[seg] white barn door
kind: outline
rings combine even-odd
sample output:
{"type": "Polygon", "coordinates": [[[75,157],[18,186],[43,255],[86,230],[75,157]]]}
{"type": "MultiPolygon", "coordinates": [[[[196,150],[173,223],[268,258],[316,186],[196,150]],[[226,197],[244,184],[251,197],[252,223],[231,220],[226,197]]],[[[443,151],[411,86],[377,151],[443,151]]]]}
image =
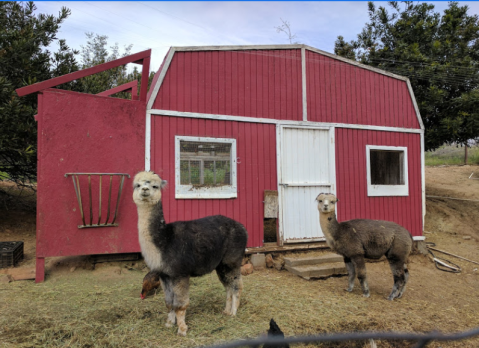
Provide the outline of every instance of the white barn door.
{"type": "Polygon", "coordinates": [[[315,200],[318,194],[322,192],[335,193],[334,128],[305,128],[280,126],[278,130],[279,150],[279,206],[280,210],[279,223],[281,240],[285,243],[310,242],[325,240],[319,222],[319,214],[315,200]]]}

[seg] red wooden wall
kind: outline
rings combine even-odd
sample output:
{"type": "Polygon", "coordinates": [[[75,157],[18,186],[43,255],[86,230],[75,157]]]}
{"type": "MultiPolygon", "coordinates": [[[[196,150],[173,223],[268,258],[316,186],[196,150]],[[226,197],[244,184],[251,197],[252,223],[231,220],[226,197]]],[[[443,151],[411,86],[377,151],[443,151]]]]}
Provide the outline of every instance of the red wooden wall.
{"type": "Polygon", "coordinates": [[[413,236],[421,236],[423,231],[422,218],[421,157],[421,143],[420,134],[389,132],[336,128],[336,176],[338,203],[338,222],[358,218],[363,218],[394,221],[409,230],[413,236]],[[367,197],[366,145],[403,146],[407,147],[408,164],[409,196],[403,197],[367,197]]]}
{"type": "Polygon", "coordinates": [[[244,224],[249,234],[248,247],[263,246],[263,226],[264,208],[263,203],[265,190],[277,190],[276,143],[276,134],[275,125],[239,122],[197,119],[161,116],[152,116],[152,124],[151,169],[168,181],[168,185],[163,192],[163,199],[166,222],[194,219],[210,215],[221,214],[232,218],[244,224]],[[175,199],[175,140],[176,135],[209,137],[232,138],[236,139],[238,161],[237,168],[237,175],[238,197],[234,199],[175,199]]]}
{"type": "MultiPolygon", "coordinates": [[[[37,259],[52,256],[133,252],[140,252],[138,240],[136,207],[132,200],[132,182],[134,174],[144,169],[145,133],[145,123],[146,103],[57,90],[47,90],[39,95],[38,136],[38,162],[37,241],[37,259]],[[129,173],[131,178],[125,180],[117,219],[118,227],[78,228],[82,223],[77,200],[71,177],[65,178],[63,174],[72,172],[109,173],[129,173]]],[[[102,195],[102,216],[106,217],[106,205],[108,198],[108,183],[103,180],[102,195]]],[[[94,198],[93,203],[94,216],[98,216],[98,188],[97,181],[92,185],[94,198]]],[[[84,197],[88,190],[86,182],[82,182],[81,189],[84,197]]],[[[83,198],[87,218],[89,216],[89,203],[83,198]]],[[[112,199],[116,204],[117,189],[112,193],[112,199]]],[[[115,188],[118,183],[117,177],[114,182],[115,188]]],[[[37,261],[37,269],[42,265],[37,261]]]]}
{"type": "Polygon", "coordinates": [[[371,125],[408,128],[420,128],[413,104],[406,82],[401,80],[368,70],[310,51],[306,49],[307,95],[308,121],[371,125]]]}
{"type": "Polygon", "coordinates": [[[301,49],[291,50],[263,50],[175,52],[159,93],[153,105],[153,109],[160,109],[211,114],[232,115],[285,120],[302,120],[301,49]]]}

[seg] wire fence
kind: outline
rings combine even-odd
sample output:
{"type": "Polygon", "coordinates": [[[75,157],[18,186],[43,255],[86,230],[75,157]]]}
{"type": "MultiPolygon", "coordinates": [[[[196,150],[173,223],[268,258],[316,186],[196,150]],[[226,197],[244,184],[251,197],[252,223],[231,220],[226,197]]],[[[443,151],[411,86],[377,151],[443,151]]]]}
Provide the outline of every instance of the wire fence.
{"type": "MultiPolygon", "coordinates": [[[[410,341],[415,344],[412,348],[420,348],[425,347],[430,343],[434,341],[456,341],[479,336],[479,327],[471,330],[453,334],[443,334],[439,332],[434,332],[423,334],[374,332],[350,333],[327,334],[291,337],[286,338],[270,336],[266,337],[260,337],[255,339],[241,340],[205,347],[206,348],[212,348],[261,347],[264,343],[270,348],[288,347],[288,344],[303,343],[314,343],[337,342],[358,341],[385,340],[395,340],[410,341]]],[[[372,347],[376,345],[371,344],[372,347]]]]}

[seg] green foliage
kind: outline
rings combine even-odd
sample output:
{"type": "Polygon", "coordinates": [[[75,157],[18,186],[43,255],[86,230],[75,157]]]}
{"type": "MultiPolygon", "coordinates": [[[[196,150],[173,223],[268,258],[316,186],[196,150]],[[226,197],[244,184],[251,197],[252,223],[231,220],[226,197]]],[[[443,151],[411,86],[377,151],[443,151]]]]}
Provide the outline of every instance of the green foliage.
{"type": "Polygon", "coordinates": [[[479,134],[479,95],[476,89],[479,82],[479,16],[467,14],[468,6],[459,6],[457,2],[451,2],[442,15],[434,10],[434,5],[425,3],[414,3],[408,2],[388,2],[389,10],[382,6],[378,8],[371,2],[368,3],[369,21],[355,40],[345,43],[343,38],[339,36],[335,48],[335,54],[358,60],[362,63],[383,69],[409,78],[415,94],[420,112],[426,129],[425,140],[427,150],[435,149],[445,143],[455,142],[466,144],[468,139],[477,139],[479,134]]]}
{"type": "MultiPolygon", "coordinates": [[[[87,40],[87,44],[81,47],[82,65],[82,69],[84,69],[108,62],[130,55],[133,44],[125,47],[124,53],[120,54],[118,43],[110,47],[112,54],[108,50],[108,37],[104,35],[100,35],[91,33],[86,33],[87,40]]],[[[82,85],[83,92],[87,93],[96,94],[134,80],[137,77],[138,71],[136,69],[132,75],[127,73],[126,65],[125,65],[82,78],[80,81],[82,85]]],[[[122,97],[126,99],[130,99],[132,95],[125,93],[121,93],[116,97],[122,97]]]]}
{"type": "MultiPolygon", "coordinates": [[[[61,24],[70,14],[70,10],[62,8],[57,17],[43,14],[34,15],[36,8],[33,2],[11,2],[0,2],[0,154],[0,170],[9,178],[18,182],[35,179],[36,175],[36,157],[37,129],[34,117],[37,107],[37,95],[31,95],[19,98],[15,93],[15,89],[74,71],[79,70],[74,57],[77,52],[70,49],[63,40],[58,40],[56,36],[61,24]],[[52,53],[49,49],[55,41],[60,45],[57,53],[52,53]]],[[[74,85],[65,86],[71,89],[74,85]]]]}

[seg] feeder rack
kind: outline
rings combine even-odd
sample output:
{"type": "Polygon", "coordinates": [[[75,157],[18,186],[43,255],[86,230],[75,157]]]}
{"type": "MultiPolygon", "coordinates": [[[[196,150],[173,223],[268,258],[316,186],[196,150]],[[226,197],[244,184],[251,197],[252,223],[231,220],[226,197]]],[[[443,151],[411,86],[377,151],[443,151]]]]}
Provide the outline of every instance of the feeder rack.
{"type": "Polygon", "coordinates": [[[78,226],[79,229],[86,228],[109,227],[115,227],[119,225],[115,222],[117,218],[119,204],[124,183],[125,177],[130,178],[130,175],[126,173],[66,173],[65,177],[71,176],[79,206],[81,217],[83,224],[78,226]],[[96,224],[93,223],[92,192],[91,176],[99,176],[99,211],[98,220],[96,224]],[[84,212],[80,185],[79,176],[88,176],[88,180],[89,212],[90,219],[88,224],[85,218],[85,212],[84,212]],[[109,182],[108,205],[106,218],[104,222],[101,221],[102,217],[102,176],[109,176],[109,182]],[[114,176],[121,176],[120,180],[117,200],[112,222],[108,222],[110,218],[112,190],[114,176]]]}

